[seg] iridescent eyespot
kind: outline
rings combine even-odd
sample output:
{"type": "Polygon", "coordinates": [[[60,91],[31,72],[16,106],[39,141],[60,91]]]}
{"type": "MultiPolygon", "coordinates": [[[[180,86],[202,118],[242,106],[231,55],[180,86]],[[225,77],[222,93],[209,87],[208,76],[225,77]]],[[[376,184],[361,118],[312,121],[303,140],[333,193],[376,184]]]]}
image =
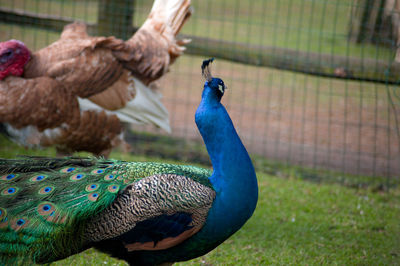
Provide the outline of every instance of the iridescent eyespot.
{"type": "Polygon", "coordinates": [[[113,193],[117,193],[119,191],[119,187],[121,186],[118,185],[109,185],[107,188],[109,192],[113,193]]]}
{"type": "Polygon", "coordinates": [[[55,209],[55,205],[49,202],[42,202],[42,203],[38,205],[37,210],[40,216],[41,215],[48,215],[52,216],[54,214],[56,207],[55,209]]]}
{"type": "Polygon", "coordinates": [[[104,176],[104,180],[106,181],[110,181],[116,178],[116,176],[111,174],[104,176]]]}
{"type": "Polygon", "coordinates": [[[60,172],[65,173],[70,173],[75,171],[77,169],[73,167],[67,167],[62,169],[61,168],[60,172]]]}
{"type": "Polygon", "coordinates": [[[1,194],[6,196],[8,195],[12,195],[17,194],[15,193],[19,190],[18,189],[17,187],[11,187],[4,189],[1,193],[1,194]]]}
{"type": "Polygon", "coordinates": [[[54,223],[59,223],[57,224],[64,223],[66,220],[67,216],[62,214],[59,210],[58,210],[56,205],[50,202],[43,202],[38,205],[37,210],[38,214],[42,216],[46,221],[54,223]]]}
{"type": "Polygon", "coordinates": [[[47,178],[47,175],[37,175],[33,177],[30,179],[30,180],[34,182],[41,181],[47,178]]]}
{"type": "Polygon", "coordinates": [[[104,169],[94,169],[94,170],[90,172],[93,174],[99,174],[104,173],[104,169]]]}
{"type": "Polygon", "coordinates": [[[44,186],[46,187],[42,187],[39,191],[38,193],[42,195],[47,194],[48,194],[54,190],[54,187],[52,186],[44,186]]]}
{"type": "Polygon", "coordinates": [[[6,180],[6,181],[14,179],[19,175],[15,174],[7,174],[9,175],[4,175],[0,177],[1,180],[6,180]]]}
{"type": "Polygon", "coordinates": [[[96,184],[91,184],[87,185],[85,189],[87,192],[91,192],[97,190],[99,186],[96,184]]]}
{"type": "Polygon", "coordinates": [[[74,181],[78,181],[84,178],[85,176],[85,174],[79,173],[76,174],[71,176],[70,179],[70,180],[74,181]]]}
{"type": "Polygon", "coordinates": [[[117,175],[117,180],[123,180],[124,179],[123,176],[119,175],[118,177],[117,175]]]}
{"type": "Polygon", "coordinates": [[[18,218],[16,219],[12,219],[14,220],[10,221],[10,226],[16,231],[20,230],[20,229],[24,228],[28,225],[29,221],[27,219],[23,218],[18,218]]]}
{"type": "Polygon", "coordinates": [[[98,200],[97,199],[99,195],[99,194],[95,192],[90,194],[89,193],[88,198],[89,200],[94,202],[98,200]]]}

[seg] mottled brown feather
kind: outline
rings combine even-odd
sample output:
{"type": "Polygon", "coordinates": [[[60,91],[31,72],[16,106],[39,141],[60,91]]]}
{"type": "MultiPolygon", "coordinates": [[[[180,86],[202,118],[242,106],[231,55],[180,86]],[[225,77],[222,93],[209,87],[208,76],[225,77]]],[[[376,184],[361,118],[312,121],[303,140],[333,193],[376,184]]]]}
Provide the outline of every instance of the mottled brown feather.
{"type": "Polygon", "coordinates": [[[56,145],[58,150],[65,153],[69,153],[75,151],[86,151],[91,152],[97,155],[108,155],[112,147],[114,147],[121,143],[120,135],[122,131],[122,126],[116,115],[108,115],[103,111],[99,112],[90,110],[87,111],[83,111],[80,116],[73,119],[60,129],[60,134],[56,137],[46,138],[45,136],[42,140],[42,145],[45,146],[56,145]]]}
{"type": "MultiPolygon", "coordinates": [[[[114,90],[118,87],[117,91],[108,95],[133,95],[127,90],[123,89],[124,79],[119,85],[113,86],[121,77],[125,67],[137,78],[147,85],[156,80],[166,73],[170,64],[183,52],[185,41],[177,41],[175,38],[182,26],[191,15],[190,6],[190,0],[184,0],[180,6],[174,18],[170,22],[160,14],[161,10],[151,11],[144,25],[126,42],[114,37],[91,37],[87,33],[85,24],[78,22],[66,25],[59,40],[33,54],[31,59],[25,67],[24,77],[31,78],[42,76],[48,76],[62,82],[72,93],[84,98],[89,97],[108,89],[114,90]]],[[[107,100],[111,103],[105,103],[105,95],[92,98],[103,107],[107,109],[114,110],[121,105],[121,97],[112,97],[107,100]]]]}
{"type": "Polygon", "coordinates": [[[34,125],[41,131],[47,128],[52,128],[60,126],[63,123],[70,120],[75,117],[79,117],[79,107],[77,99],[64,87],[62,83],[47,77],[41,77],[33,79],[27,79],[11,76],[0,82],[0,122],[6,122],[17,128],[21,128],[30,125],[34,125]]]}
{"type": "Polygon", "coordinates": [[[92,37],[87,35],[85,25],[81,23],[74,23],[66,26],[59,40],[33,54],[31,59],[25,67],[24,77],[31,78],[43,76],[49,76],[61,82],[75,94],[81,97],[88,97],[105,90],[121,77],[123,69],[123,65],[112,55],[112,50],[120,47],[124,47],[123,41],[113,37],[92,37]]]}
{"type": "Polygon", "coordinates": [[[102,92],[96,94],[88,98],[88,99],[107,110],[117,110],[123,108],[126,104],[128,102],[135,98],[136,92],[132,78],[129,72],[125,70],[117,82],[112,85],[106,90],[102,92]]]}
{"type": "Polygon", "coordinates": [[[155,243],[153,241],[132,243],[124,246],[130,251],[137,250],[159,250],[166,249],[179,244],[200,230],[205,223],[208,212],[212,205],[216,194],[214,190],[187,177],[174,174],[155,174],[157,175],[148,176],[133,183],[126,187],[118,196],[109,207],[92,219],[85,230],[84,237],[88,243],[95,242],[116,237],[133,229],[137,223],[166,214],[171,215],[179,212],[183,212],[191,215],[192,220],[190,224],[192,228],[183,232],[177,236],[172,238],[165,238],[155,243]]]}

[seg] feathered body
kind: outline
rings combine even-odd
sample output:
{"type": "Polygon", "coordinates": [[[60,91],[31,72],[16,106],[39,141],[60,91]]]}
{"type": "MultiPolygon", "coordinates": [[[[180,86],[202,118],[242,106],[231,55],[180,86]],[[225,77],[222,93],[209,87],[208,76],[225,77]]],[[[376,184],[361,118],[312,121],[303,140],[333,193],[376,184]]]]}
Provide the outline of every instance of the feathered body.
{"type": "Polygon", "coordinates": [[[47,263],[93,247],[127,261],[133,265],[150,265],[187,260],[206,254],[238,230],[251,216],[255,208],[258,196],[257,179],[249,156],[238,135],[226,110],[220,102],[226,88],[222,80],[205,75],[206,79],[201,102],[196,112],[195,120],[205,143],[213,165],[213,171],[191,166],[138,162],[126,162],[113,160],[68,158],[61,159],[32,158],[0,161],[0,257],[5,263],[26,262],[47,263]]]}
{"type": "MultiPolygon", "coordinates": [[[[184,213],[197,213],[201,207],[206,212],[216,194],[211,190],[208,178],[210,171],[194,167],[155,163],[134,163],[111,160],[85,159],[53,159],[31,158],[16,160],[0,160],[1,186],[0,191],[0,231],[0,261],[9,263],[18,262],[26,262],[46,263],[69,256],[82,250],[105,238],[109,239],[123,234],[140,222],[157,216],[184,213]],[[125,197],[132,201],[132,206],[124,206],[119,201],[124,201],[125,197]],[[114,215],[112,219],[104,221],[100,218],[108,215],[114,215]],[[130,215],[123,215],[128,211],[130,215]],[[201,195],[198,191],[204,191],[201,195]],[[116,222],[120,218],[120,223],[116,222]]],[[[152,240],[151,231],[149,236],[143,235],[136,240],[139,246],[141,240],[147,241],[152,240]]],[[[191,222],[190,217],[184,226],[191,222]]],[[[172,218],[170,224],[175,224],[172,218]]],[[[175,226],[180,226],[178,221],[175,226]]],[[[199,219],[198,223],[204,223],[199,219]]]]}
{"type": "Polygon", "coordinates": [[[190,0],[155,0],[152,10],[144,24],[129,40],[125,41],[112,37],[92,37],[87,34],[86,25],[78,22],[65,26],[60,39],[48,46],[32,54],[21,42],[14,40],[0,44],[0,103],[7,102],[0,109],[0,122],[8,123],[7,127],[16,140],[25,144],[44,146],[55,145],[61,150],[68,152],[84,150],[99,154],[107,154],[115,144],[122,141],[122,127],[119,121],[134,124],[150,123],[170,132],[168,113],[161,101],[161,96],[153,82],[165,74],[170,66],[183,51],[187,40],[177,41],[176,37],[179,31],[190,15],[190,0]],[[34,110],[40,96],[40,112],[24,112],[21,120],[21,112],[34,110]],[[21,76],[23,77],[7,77],[8,75],[21,76]],[[11,92],[15,88],[19,89],[18,92],[11,92]],[[13,113],[17,107],[21,111],[13,113]],[[70,116],[63,116],[67,111],[70,116]],[[22,102],[18,97],[25,98],[22,102]],[[26,120],[25,124],[19,121],[26,120]],[[63,106],[60,101],[65,101],[63,106]],[[35,115],[35,119],[29,118],[35,115]]]}
{"type": "Polygon", "coordinates": [[[31,125],[35,125],[38,131],[42,131],[48,128],[53,128],[59,126],[66,121],[70,121],[79,116],[79,104],[77,98],[71,94],[63,84],[49,77],[42,77],[31,79],[25,79],[18,77],[11,76],[0,82],[0,121],[4,123],[11,123],[16,128],[23,128],[31,125]]]}

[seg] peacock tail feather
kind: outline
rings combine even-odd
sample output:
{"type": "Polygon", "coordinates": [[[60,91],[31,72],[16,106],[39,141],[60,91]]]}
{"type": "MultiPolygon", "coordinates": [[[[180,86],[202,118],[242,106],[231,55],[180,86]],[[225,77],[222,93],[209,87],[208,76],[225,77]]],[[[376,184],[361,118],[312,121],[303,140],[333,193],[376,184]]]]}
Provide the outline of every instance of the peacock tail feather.
{"type": "Polygon", "coordinates": [[[192,166],[175,165],[160,163],[134,162],[89,158],[51,158],[29,157],[9,160],[0,158],[0,261],[10,263],[23,263],[32,261],[37,263],[56,260],[81,251],[87,247],[84,237],[84,231],[91,219],[106,209],[127,186],[149,176],[170,174],[187,177],[207,187],[212,187],[208,179],[212,172],[208,170],[192,166]]]}

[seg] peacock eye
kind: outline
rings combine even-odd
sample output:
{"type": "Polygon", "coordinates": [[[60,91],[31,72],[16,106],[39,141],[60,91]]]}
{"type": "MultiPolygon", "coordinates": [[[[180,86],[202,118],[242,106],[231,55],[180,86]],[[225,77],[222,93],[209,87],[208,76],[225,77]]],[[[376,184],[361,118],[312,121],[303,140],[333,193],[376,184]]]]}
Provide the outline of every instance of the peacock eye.
{"type": "Polygon", "coordinates": [[[19,226],[23,226],[21,225],[25,224],[25,220],[23,219],[19,219],[20,220],[17,220],[16,224],[19,226]]]}

